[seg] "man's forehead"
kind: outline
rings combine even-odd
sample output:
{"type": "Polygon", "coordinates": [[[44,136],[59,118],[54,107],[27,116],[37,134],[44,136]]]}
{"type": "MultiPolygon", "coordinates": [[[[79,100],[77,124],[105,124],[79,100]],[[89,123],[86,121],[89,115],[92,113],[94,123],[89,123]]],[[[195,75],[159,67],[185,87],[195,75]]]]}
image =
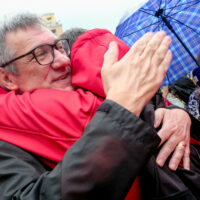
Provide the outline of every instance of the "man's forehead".
{"type": "Polygon", "coordinates": [[[41,44],[47,43],[51,43],[55,41],[56,39],[55,35],[49,30],[45,27],[37,26],[30,26],[29,28],[23,29],[19,28],[15,31],[10,32],[6,34],[6,36],[5,40],[7,45],[12,48],[16,50],[20,50],[18,49],[25,51],[29,50],[32,48],[41,44]]]}

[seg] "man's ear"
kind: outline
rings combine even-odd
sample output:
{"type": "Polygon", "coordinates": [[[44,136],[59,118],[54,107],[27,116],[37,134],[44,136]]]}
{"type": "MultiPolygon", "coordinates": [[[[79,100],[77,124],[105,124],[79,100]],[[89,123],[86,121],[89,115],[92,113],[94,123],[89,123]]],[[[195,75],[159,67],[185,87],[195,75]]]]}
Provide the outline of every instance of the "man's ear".
{"type": "Polygon", "coordinates": [[[15,75],[10,72],[8,72],[8,71],[1,68],[0,69],[0,83],[9,90],[16,90],[18,89],[18,85],[16,83],[16,78],[15,76],[17,75],[15,75]]]}

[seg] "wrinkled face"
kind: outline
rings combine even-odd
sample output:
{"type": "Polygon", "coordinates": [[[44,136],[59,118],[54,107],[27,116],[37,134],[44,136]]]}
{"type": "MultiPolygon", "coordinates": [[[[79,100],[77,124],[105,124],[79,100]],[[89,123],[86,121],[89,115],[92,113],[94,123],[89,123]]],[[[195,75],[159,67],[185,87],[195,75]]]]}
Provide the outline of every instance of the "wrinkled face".
{"type": "MultiPolygon", "coordinates": [[[[53,63],[46,65],[40,65],[35,59],[32,54],[30,54],[14,62],[18,70],[18,74],[14,76],[14,81],[17,87],[21,91],[32,91],[36,89],[43,88],[50,88],[66,90],[73,90],[71,79],[71,63],[69,57],[64,53],[59,51],[54,48],[54,53],[55,57],[53,63]]],[[[11,32],[6,35],[6,43],[8,46],[16,51],[14,58],[25,54],[41,44],[54,44],[56,38],[54,34],[50,31],[44,27],[37,26],[33,26],[25,30],[20,29],[16,32],[11,32]]]]}

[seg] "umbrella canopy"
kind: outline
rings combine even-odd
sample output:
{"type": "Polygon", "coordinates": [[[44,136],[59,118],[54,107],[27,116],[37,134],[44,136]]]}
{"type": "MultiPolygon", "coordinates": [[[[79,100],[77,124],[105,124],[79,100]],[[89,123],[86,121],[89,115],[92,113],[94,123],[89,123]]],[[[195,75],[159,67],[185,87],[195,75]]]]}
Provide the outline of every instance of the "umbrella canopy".
{"type": "Polygon", "coordinates": [[[149,0],[146,4],[130,15],[126,17],[123,17],[123,19],[117,27],[115,35],[117,36],[125,42],[130,46],[136,41],[144,34],[148,32],[156,32],[162,30],[166,31],[167,34],[172,37],[172,43],[170,48],[173,54],[173,58],[165,78],[162,85],[169,85],[195,68],[198,67],[197,56],[200,49],[200,0],[149,0]]]}

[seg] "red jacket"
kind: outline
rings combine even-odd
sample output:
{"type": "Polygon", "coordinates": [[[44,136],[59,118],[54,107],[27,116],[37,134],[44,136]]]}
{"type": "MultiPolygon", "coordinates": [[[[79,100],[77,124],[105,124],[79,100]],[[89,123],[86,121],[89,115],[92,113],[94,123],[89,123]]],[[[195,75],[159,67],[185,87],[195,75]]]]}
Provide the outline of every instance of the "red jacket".
{"type": "Polygon", "coordinates": [[[7,93],[2,89],[0,89],[0,108],[1,112],[0,123],[0,139],[11,143],[36,154],[47,161],[47,162],[51,167],[62,159],[63,156],[67,149],[76,141],[81,137],[83,131],[88,123],[103,100],[89,92],[85,92],[81,89],[77,89],[76,91],[67,91],[43,89],[37,90],[32,93],[25,93],[21,95],[18,95],[13,91],[7,93]]]}
{"type": "Polygon", "coordinates": [[[71,53],[72,71],[72,81],[74,86],[80,87],[92,92],[102,97],[106,97],[105,96],[100,73],[104,58],[104,55],[108,48],[110,41],[116,41],[118,45],[119,51],[119,55],[118,59],[121,59],[125,53],[129,50],[129,47],[121,40],[115,36],[110,32],[104,29],[93,29],[79,36],[72,47],[71,53]]]}
{"type": "MultiPolygon", "coordinates": [[[[111,41],[117,41],[119,48],[119,59],[128,51],[129,47],[109,31],[101,29],[95,29],[85,33],[78,38],[74,44],[71,51],[72,73],[72,81],[74,86],[79,89],[75,91],[65,91],[49,89],[40,89],[30,93],[26,92],[20,95],[15,92],[16,91],[7,92],[0,88],[0,108],[1,112],[0,125],[0,139],[6,141],[36,154],[47,164],[52,167],[61,160],[68,148],[81,137],[83,131],[94,114],[97,108],[103,101],[103,97],[105,97],[101,79],[100,72],[103,62],[103,55],[106,52],[111,41]]],[[[128,199],[138,199],[138,180],[134,184],[136,193],[130,193],[128,199]]]]}
{"type": "Polygon", "coordinates": [[[98,29],[94,29],[80,36],[73,45],[71,55],[73,84],[78,88],[76,91],[65,91],[45,89],[40,89],[31,93],[27,92],[18,95],[15,91],[7,92],[0,88],[0,108],[1,112],[0,125],[0,139],[4,140],[36,154],[46,160],[56,163],[60,161],[66,151],[73,143],[79,139],[83,131],[95,112],[98,106],[103,102],[103,98],[97,96],[105,97],[100,75],[100,71],[103,61],[103,56],[107,49],[110,41],[118,41],[120,49],[120,57],[129,49],[127,45],[107,30],[98,29]],[[91,91],[91,92],[84,91],[86,90],[91,91]]]}

